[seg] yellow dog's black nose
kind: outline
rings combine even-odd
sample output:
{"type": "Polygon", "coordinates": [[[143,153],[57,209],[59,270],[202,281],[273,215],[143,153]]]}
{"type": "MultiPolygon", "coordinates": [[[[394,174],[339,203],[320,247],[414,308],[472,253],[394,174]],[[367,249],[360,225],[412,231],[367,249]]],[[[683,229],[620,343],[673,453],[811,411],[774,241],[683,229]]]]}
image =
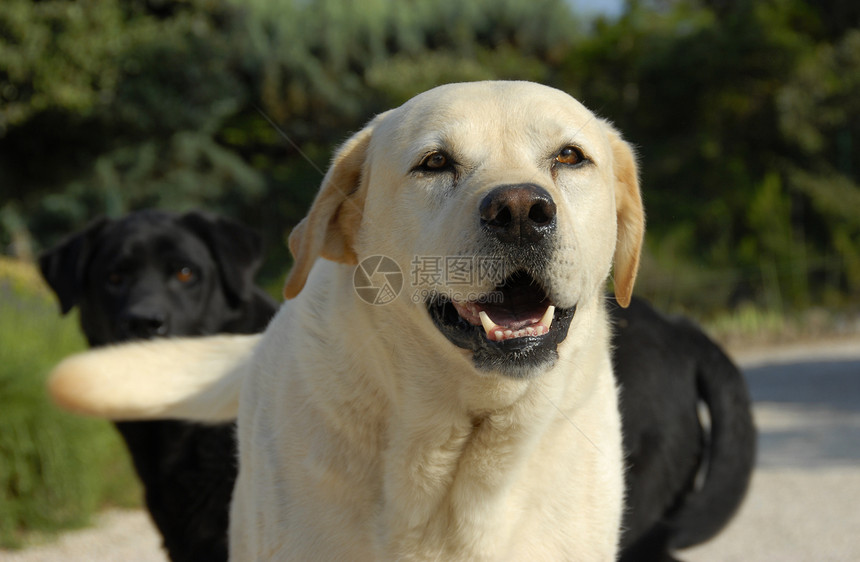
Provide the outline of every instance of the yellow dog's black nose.
{"type": "Polygon", "coordinates": [[[555,228],[556,206],[550,194],[543,188],[533,184],[520,184],[496,187],[485,196],[479,207],[479,211],[481,226],[503,243],[535,243],[540,241],[555,228]]]}

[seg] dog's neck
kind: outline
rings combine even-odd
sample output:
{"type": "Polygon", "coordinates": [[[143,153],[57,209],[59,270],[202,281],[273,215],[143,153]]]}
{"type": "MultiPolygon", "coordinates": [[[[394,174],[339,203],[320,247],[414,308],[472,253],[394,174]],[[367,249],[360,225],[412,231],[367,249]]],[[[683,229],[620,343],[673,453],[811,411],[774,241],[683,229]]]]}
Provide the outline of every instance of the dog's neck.
{"type": "MultiPolygon", "coordinates": [[[[360,302],[351,291],[351,279],[345,274],[328,276],[329,285],[310,288],[324,292],[327,297],[307,300],[327,310],[309,310],[301,304],[299,314],[312,314],[322,330],[307,341],[319,341],[322,333],[326,349],[362,349],[363,363],[346,363],[340,354],[329,354],[331,362],[324,371],[327,380],[320,380],[318,368],[307,382],[317,389],[315,403],[325,402],[321,422],[328,427],[325,438],[341,440],[333,450],[353,449],[352,461],[367,463],[358,469],[354,463],[349,472],[364,474],[368,479],[355,484],[365,487],[380,515],[376,523],[377,551],[387,558],[495,558],[509,546],[505,541],[518,536],[518,520],[509,513],[534,508],[517,504],[529,495],[521,483],[536,480],[522,477],[525,470],[540,477],[546,467],[529,465],[535,447],[547,447],[544,437],[547,426],[573,423],[574,412],[560,410],[557,405],[587,404],[596,387],[582,367],[601,371],[607,358],[598,354],[606,346],[590,345],[594,337],[608,337],[604,330],[570,334],[575,340],[558,360],[562,364],[531,380],[519,380],[477,370],[467,356],[435,332],[429,317],[422,325],[421,310],[410,310],[411,303],[390,303],[387,310],[360,302]],[[390,323],[391,314],[400,315],[409,329],[390,323]],[[388,373],[388,379],[380,379],[379,373],[388,373]]],[[[581,306],[581,314],[602,314],[601,306],[581,306]]],[[[571,330],[595,325],[594,318],[573,324],[571,330]]]]}
{"type": "Polygon", "coordinates": [[[493,548],[504,547],[497,538],[511,536],[513,521],[504,519],[509,510],[502,507],[517,492],[510,488],[530,457],[529,452],[538,444],[543,428],[555,417],[551,415],[536,415],[532,403],[541,401],[534,384],[516,403],[491,411],[470,413],[456,408],[453,404],[418,405],[409,400],[388,422],[389,439],[384,456],[384,515],[379,522],[383,541],[391,558],[408,553],[417,558],[460,558],[479,559],[479,554],[487,555],[493,548]]]}

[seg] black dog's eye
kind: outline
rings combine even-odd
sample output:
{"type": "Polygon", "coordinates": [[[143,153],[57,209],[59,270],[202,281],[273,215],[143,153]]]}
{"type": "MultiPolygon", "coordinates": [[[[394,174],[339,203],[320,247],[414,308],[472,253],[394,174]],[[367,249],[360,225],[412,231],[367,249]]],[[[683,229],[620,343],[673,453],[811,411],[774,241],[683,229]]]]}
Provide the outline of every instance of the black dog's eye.
{"type": "Polygon", "coordinates": [[[185,284],[189,283],[195,280],[196,276],[192,268],[187,266],[185,266],[176,270],[174,274],[175,278],[182,283],[185,284]]]}
{"type": "Polygon", "coordinates": [[[452,169],[453,165],[453,162],[449,156],[440,151],[433,151],[424,156],[424,157],[415,170],[431,173],[445,171],[452,169]]]}
{"type": "Polygon", "coordinates": [[[585,161],[585,157],[582,151],[578,147],[572,146],[566,146],[556,155],[555,160],[559,163],[570,166],[575,166],[585,161]]]}
{"type": "Polygon", "coordinates": [[[123,274],[114,271],[109,273],[107,279],[108,283],[112,286],[118,286],[122,285],[125,280],[125,276],[123,274]]]}

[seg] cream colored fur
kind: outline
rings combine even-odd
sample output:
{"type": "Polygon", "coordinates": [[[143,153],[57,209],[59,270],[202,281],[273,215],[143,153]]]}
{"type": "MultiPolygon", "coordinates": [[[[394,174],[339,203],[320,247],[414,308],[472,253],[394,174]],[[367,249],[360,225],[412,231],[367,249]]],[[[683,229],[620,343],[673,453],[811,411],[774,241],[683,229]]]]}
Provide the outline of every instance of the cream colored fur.
{"type": "Polygon", "coordinates": [[[249,363],[248,358],[261,335],[223,335],[204,338],[163,341],[149,341],[100,348],[69,357],[58,365],[48,383],[49,392],[56,403],[69,411],[121,421],[127,419],[155,419],[167,417],[200,418],[202,413],[206,421],[226,421],[236,417],[240,388],[249,363]],[[188,362],[188,357],[200,357],[197,361],[188,362]]]}
{"type": "MultiPolygon", "coordinates": [[[[122,419],[182,416],[202,420],[224,419],[238,402],[239,474],[232,505],[230,538],[232,560],[613,560],[616,555],[623,496],[621,433],[602,294],[613,260],[618,301],[630,299],[645,224],[632,152],[612,128],[563,92],[526,82],[490,82],[451,85],[434,89],[375,119],[346,143],[336,155],[312,209],[289,241],[297,261],[284,291],[289,299],[261,338],[214,338],[127,345],[77,356],[58,366],[50,387],[61,403],[77,411],[122,419]],[[388,255],[402,266],[410,292],[409,265],[415,255],[445,256],[479,252],[478,202],[494,186],[527,182],[550,192],[558,207],[556,245],[545,283],[557,307],[578,307],[554,365],[519,379],[476,369],[468,352],[454,346],[434,327],[423,304],[414,304],[406,293],[384,307],[366,304],[353,291],[354,264],[370,255],[388,255]],[[427,151],[444,146],[464,170],[458,178],[427,177],[411,172],[427,151]],[[592,164],[555,171],[550,164],[558,150],[571,143],[583,149],[592,164]]],[[[486,291],[493,288],[478,283],[462,290],[486,291]]],[[[430,288],[449,294],[454,288],[438,283],[430,288]]]]}

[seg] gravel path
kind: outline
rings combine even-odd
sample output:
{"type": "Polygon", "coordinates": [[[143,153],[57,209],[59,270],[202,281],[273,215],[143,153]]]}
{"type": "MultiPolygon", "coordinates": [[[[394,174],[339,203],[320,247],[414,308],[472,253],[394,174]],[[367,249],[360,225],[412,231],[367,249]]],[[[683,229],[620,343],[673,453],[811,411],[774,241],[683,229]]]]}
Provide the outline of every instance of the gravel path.
{"type": "MultiPolygon", "coordinates": [[[[734,358],[744,367],[755,404],[755,418],[760,433],[758,466],[747,499],[731,525],[712,542],[679,554],[686,562],[769,562],[780,559],[793,562],[860,561],[860,510],[857,506],[860,495],[860,340],[737,353],[734,358]]],[[[166,562],[157,535],[145,511],[111,511],[103,514],[94,528],[63,534],[57,542],[16,552],[0,551],[1,562],[84,562],[103,561],[166,562]]]]}
{"type": "Polygon", "coordinates": [[[860,561],[860,510],[857,505],[860,498],[860,340],[836,344],[738,355],[737,360],[743,366],[754,402],[754,413],[759,434],[758,464],[749,493],[739,513],[727,528],[710,543],[680,553],[687,562],[771,561],[810,562],[860,561]]]}
{"type": "Polygon", "coordinates": [[[55,542],[14,552],[0,550],[0,562],[166,562],[167,558],[160,545],[160,538],[146,512],[141,510],[112,510],[101,514],[93,528],[65,533],[55,542]]]}

